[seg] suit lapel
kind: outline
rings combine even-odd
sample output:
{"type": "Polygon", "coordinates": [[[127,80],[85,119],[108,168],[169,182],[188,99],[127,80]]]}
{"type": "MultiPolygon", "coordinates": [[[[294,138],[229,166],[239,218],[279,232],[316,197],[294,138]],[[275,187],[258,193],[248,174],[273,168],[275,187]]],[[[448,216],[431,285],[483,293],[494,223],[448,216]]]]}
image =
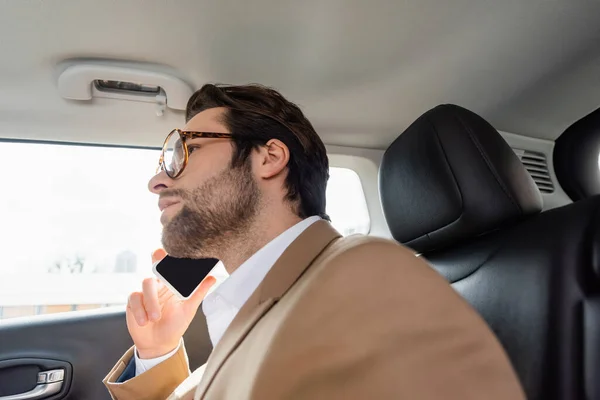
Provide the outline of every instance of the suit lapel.
{"type": "Polygon", "coordinates": [[[273,266],[259,286],[240,310],[209,357],[205,371],[201,381],[196,390],[195,399],[202,399],[222,365],[248,334],[254,326],[269,310],[290,288],[321,252],[333,241],[341,236],[327,221],[317,221],[304,231],[285,251],[273,266]]]}

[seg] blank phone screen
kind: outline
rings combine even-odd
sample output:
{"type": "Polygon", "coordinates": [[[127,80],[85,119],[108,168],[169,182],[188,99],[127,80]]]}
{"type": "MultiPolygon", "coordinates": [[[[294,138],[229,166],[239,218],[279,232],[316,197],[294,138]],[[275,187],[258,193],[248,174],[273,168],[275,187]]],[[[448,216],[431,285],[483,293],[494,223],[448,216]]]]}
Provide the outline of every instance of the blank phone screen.
{"type": "Polygon", "coordinates": [[[184,297],[189,297],[196,288],[215,266],[220,260],[212,258],[199,259],[177,258],[166,256],[163,260],[158,263],[156,267],[157,272],[174,288],[184,297]]]}

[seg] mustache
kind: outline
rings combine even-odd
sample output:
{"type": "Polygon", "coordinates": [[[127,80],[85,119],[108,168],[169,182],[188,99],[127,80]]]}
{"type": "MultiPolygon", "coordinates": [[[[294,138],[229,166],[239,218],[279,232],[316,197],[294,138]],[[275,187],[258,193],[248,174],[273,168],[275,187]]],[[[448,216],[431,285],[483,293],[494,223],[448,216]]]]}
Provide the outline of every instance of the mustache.
{"type": "Polygon", "coordinates": [[[159,200],[160,200],[167,197],[179,197],[182,199],[189,199],[190,197],[190,192],[186,190],[182,189],[165,189],[159,193],[159,200]]]}

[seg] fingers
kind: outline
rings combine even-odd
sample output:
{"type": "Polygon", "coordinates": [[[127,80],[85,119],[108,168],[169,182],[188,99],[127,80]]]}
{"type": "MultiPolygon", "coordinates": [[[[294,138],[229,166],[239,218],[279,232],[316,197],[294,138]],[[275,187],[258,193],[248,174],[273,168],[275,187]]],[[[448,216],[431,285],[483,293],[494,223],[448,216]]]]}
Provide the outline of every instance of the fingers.
{"type": "Polygon", "coordinates": [[[158,289],[159,304],[164,304],[166,299],[171,296],[173,292],[159,280],[157,283],[158,289]]]}
{"type": "Polygon", "coordinates": [[[164,258],[165,258],[167,254],[165,250],[161,248],[159,248],[152,253],[152,263],[154,264],[160,261],[164,258]]]}
{"type": "Polygon", "coordinates": [[[185,301],[185,305],[188,309],[188,312],[193,312],[195,313],[198,308],[210,289],[216,282],[216,278],[212,276],[207,276],[200,284],[191,296],[185,301]]]}
{"type": "Polygon", "coordinates": [[[143,326],[147,325],[148,319],[147,314],[143,302],[143,293],[139,292],[133,292],[129,297],[128,303],[128,307],[131,311],[138,325],[143,326]]]}
{"type": "MultiPolygon", "coordinates": [[[[144,326],[150,321],[158,321],[161,317],[161,309],[159,296],[164,296],[168,289],[154,278],[146,278],[142,284],[142,292],[134,292],[129,297],[127,307],[131,312],[136,322],[139,326],[144,326]]],[[[156,263],[162,260],[167,254],[164,249],[160,248],[152,252],[152,264],[156,263]]]]}
{"type": "Polygon", "coordinates": [[[158,283],[155,278],[147,278],[143,280],[142,286],[143,300],[143,304],[147,317],[151,321],[158,321],[161,316],[161,307],[159,302],[158,283]]]}

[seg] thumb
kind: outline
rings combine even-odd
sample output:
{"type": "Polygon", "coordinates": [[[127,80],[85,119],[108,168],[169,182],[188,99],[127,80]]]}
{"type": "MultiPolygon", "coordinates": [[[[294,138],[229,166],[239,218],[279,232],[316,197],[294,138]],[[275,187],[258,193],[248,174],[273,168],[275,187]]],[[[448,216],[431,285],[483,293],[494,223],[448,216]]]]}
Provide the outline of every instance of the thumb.
{"type": "Polygon", "coordinates": [[[195,313],[202,302],[206,296],[211,287],[216,283],[216,278],[212,276],[207,276],[200,284],[191,296],[185,301],[185,305],[189,312],[195,313]]]}

